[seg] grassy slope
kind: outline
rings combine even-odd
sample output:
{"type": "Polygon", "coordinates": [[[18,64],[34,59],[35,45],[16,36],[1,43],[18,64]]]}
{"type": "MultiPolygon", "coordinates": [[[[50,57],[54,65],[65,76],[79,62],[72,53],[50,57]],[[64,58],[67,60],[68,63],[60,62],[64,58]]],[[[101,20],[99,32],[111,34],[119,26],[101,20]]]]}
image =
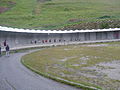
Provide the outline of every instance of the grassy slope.
{"type": "Polygon", "coordinates": [[[0,15],[0,24],[3,25],[11,26],[16,27],[24,27],[28,25],[30,24],[28,23],[32,21],[32,16],[33,10],[35,6],[36,2],[36,0],[16,0],[16,6],[11,9],[11,10],[0,15]]]}
{"type": "Polygon", "coordinates": [[[75,22],[77,23],[71,22],[68,21],[71,19],[73,19],[86,20],[81,22],[94,21],[98,20],[95,18],[98,18],[106,15],[111,16],[112,19],[120,19],[120,1],[118,0],[53,0],[49,2],[41,3],[36,2],[36,0],[16,0],[16,6],[9,11],[0,15],[0,25],[5,25],[17,27],[28,28],[35,28],[40,29],[41,27],[47,29],[51,29],[58,28],[71,24],[82,23],[80,22],[75,22]]]}
{"type": "Polygon", "coordinates": [[[64,46],[47,49],[42,50],[37,52],[32,53],[27,55],[22,58],[24,60],[24,64],[28,65],[37,70],[41,72],[50,74],[54,76],[60,77],[65,79],[79,83],[83,83],[87,85],[91,85],[92,84],[97,85],[101,87],[106,90],[114,89],[119,87],[120,84],[119,81],[110,79],[109,77],[103,75],[101,79],[99,76],[99,74],[94,71],[88,70],[83,68],[85,67],[94,66],[99,63],[104,62],[109,62],[115,60],[120,60],[120,54],[119,56],[120,46],[116,47],[113,45],[119,45],[120,43],[110,43],[110,46],[104,47],[88,47],[82,46],[82,47],[78,45],[74,46],[64,46]],[[89,74],[98,76],[98,78],[88,77],[83,76],[85,75],[79,74],[79,73],[79,72],[89,74]],[[89,60],[82,60],[83,57],[89,57],[89,60]],[[75,64],[79,64],[79,66],[74,66],[72,65],[77,65],[75,64]],[[66,59],[64,58],[67,58],[66,61],[61,61],[66,59]],[[111,54],[112,52],[112,56],[111,54]],[[98,58],[95,58],[96,57],[98,58]]]}

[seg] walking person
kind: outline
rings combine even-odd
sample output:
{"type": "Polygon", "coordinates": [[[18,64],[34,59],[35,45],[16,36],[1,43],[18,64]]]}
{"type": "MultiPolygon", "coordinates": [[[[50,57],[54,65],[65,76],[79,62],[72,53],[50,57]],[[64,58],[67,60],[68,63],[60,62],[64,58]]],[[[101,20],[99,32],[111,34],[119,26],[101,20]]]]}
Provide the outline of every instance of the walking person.
{"type": "Polygon", "coordinates": [[[36,39],[35,41],[35,45],[37,43],[36,39]]]}
{"type": "Polygon", "coordinates": [[[10,49],[8,44],[5,49],[6,49],[6,56],[9,56],[9,53],[10,49]]]}

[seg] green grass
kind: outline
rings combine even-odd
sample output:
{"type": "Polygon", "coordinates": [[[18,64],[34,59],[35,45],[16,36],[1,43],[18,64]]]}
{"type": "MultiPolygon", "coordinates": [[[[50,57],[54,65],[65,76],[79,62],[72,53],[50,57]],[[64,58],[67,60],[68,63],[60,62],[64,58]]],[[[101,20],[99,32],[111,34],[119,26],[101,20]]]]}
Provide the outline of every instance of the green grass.
{"type": "MultiPolygon", "coordinates": [[[[31,67],[33,71],[37,71],[37,73],[44,75],[48,74],[53,76],[58,77],[74,82],[82,84],[89,86],[100,87],[103,89],[108,90],[116,88],[116,89],[119,88],[120,83],[118,81],[110,79],[107,75],[102,75],[102,78],[94,78],[85,76],[78,73],[83,73],[97,76],[99,74],[95,71],[93,71],[86,69],[83,68],[87,67],[91,67],[102,62],[110,62],[114,60],[120,60],[120,54],[119,56],[120,50],[120,42],[114,42],[110,43],[104,43],[102,44],[106,44],[109,46],[97,47],[89,47],[82,45],[76,45],[62,46],[50,48],[42,50],[26,55],[22,57],[22,61],[23,61],[25,66],[29,66],[30,69],[31,67]],[[89,59],[84,60],[85,57],[89,59]],[[78,65],[79,66],[74,66],[74,65],[78,65]]],[[[105,67],[100,67],[104,69],[105,69],[105,67]]],[[[113,68],[108,67],[107,68],[111,69],[113,68]]],[[[97,45],[95,44],[90,44],[91,45],[97,45]]],[[[85,44],[85,45],[89,45],[89,44],[85,44]]]]}
{"type": "MultiPolygon", "coordinates": [[[[102,16],[103,17],[102,20],[108,19],[120,19],[120,1],[118,0],[54,0],[42,3],[40,2],[36,2],[36,0],[14,0],[16,3],[16,5],[10,10],[4,13],[0,14],[0,25],[10,26],[15,27],[21,28],[25,28],[44,29],[52,29],[61,28],[65,26],[77,24],[87,22],[93,22],[98,20],[100,21],[102,16]],[[78,19],[78,21],[76,22],[70,22],[71,19],[78,19]],[[104,17],[106,16],[108,16],[108,17],[104,17]]],[[[2,5],[1,3],[0,6],[2,5]]]]}

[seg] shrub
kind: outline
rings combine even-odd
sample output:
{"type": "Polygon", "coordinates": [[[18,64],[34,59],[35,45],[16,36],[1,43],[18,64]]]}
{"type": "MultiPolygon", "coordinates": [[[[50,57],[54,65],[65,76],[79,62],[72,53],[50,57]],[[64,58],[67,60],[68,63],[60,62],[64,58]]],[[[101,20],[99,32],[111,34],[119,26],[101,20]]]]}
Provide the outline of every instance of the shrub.
{"type": "Polygon", "coordinates": [[[102,23],[100,26],[101,29],[108,28],[109,28],[109,24],[107,23],[102,23]]]}
{"type": "Polygon", "coordinates": [[[105,15],[105,16],[100,17],[97,19],[102,19],[111,18],[111,16],[109,16],[105,15]]]}

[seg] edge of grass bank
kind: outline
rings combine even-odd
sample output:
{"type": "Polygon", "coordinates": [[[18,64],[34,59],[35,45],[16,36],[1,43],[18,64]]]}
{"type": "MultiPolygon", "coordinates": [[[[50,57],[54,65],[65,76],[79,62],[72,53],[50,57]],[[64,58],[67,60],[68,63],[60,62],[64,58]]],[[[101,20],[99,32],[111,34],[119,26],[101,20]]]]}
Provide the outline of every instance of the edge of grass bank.
{"type": "Polygon", "coordinates": [[[41,72],[33,68],[29,65],[28,65],[25,63],[23,58],[21,58],[21,63],[26,67],[32,71],[42,76],[56,81],[62,83],[73,86],[77,88],[80,88],[86,90],[100,90],[102,89],[98,86],[94,87],[92,86],[88,86],[83,84],[77,83],[67,80],[54,76],[51,75],[43,72],[41,72]]]}
{"type": "MultiPolygon", "coordinates": [[[[49,48],[54,46],[40,46],[38,47],[32,47],[26,48],[28,47],[24,48],[16,49],[10,50],[10,54],[21,52],[24,52],[29,50],[40,49],[49,48]]],[[[5,55],[5,52],[7,51],[2,51],[2,55],[5,55]]]]}

